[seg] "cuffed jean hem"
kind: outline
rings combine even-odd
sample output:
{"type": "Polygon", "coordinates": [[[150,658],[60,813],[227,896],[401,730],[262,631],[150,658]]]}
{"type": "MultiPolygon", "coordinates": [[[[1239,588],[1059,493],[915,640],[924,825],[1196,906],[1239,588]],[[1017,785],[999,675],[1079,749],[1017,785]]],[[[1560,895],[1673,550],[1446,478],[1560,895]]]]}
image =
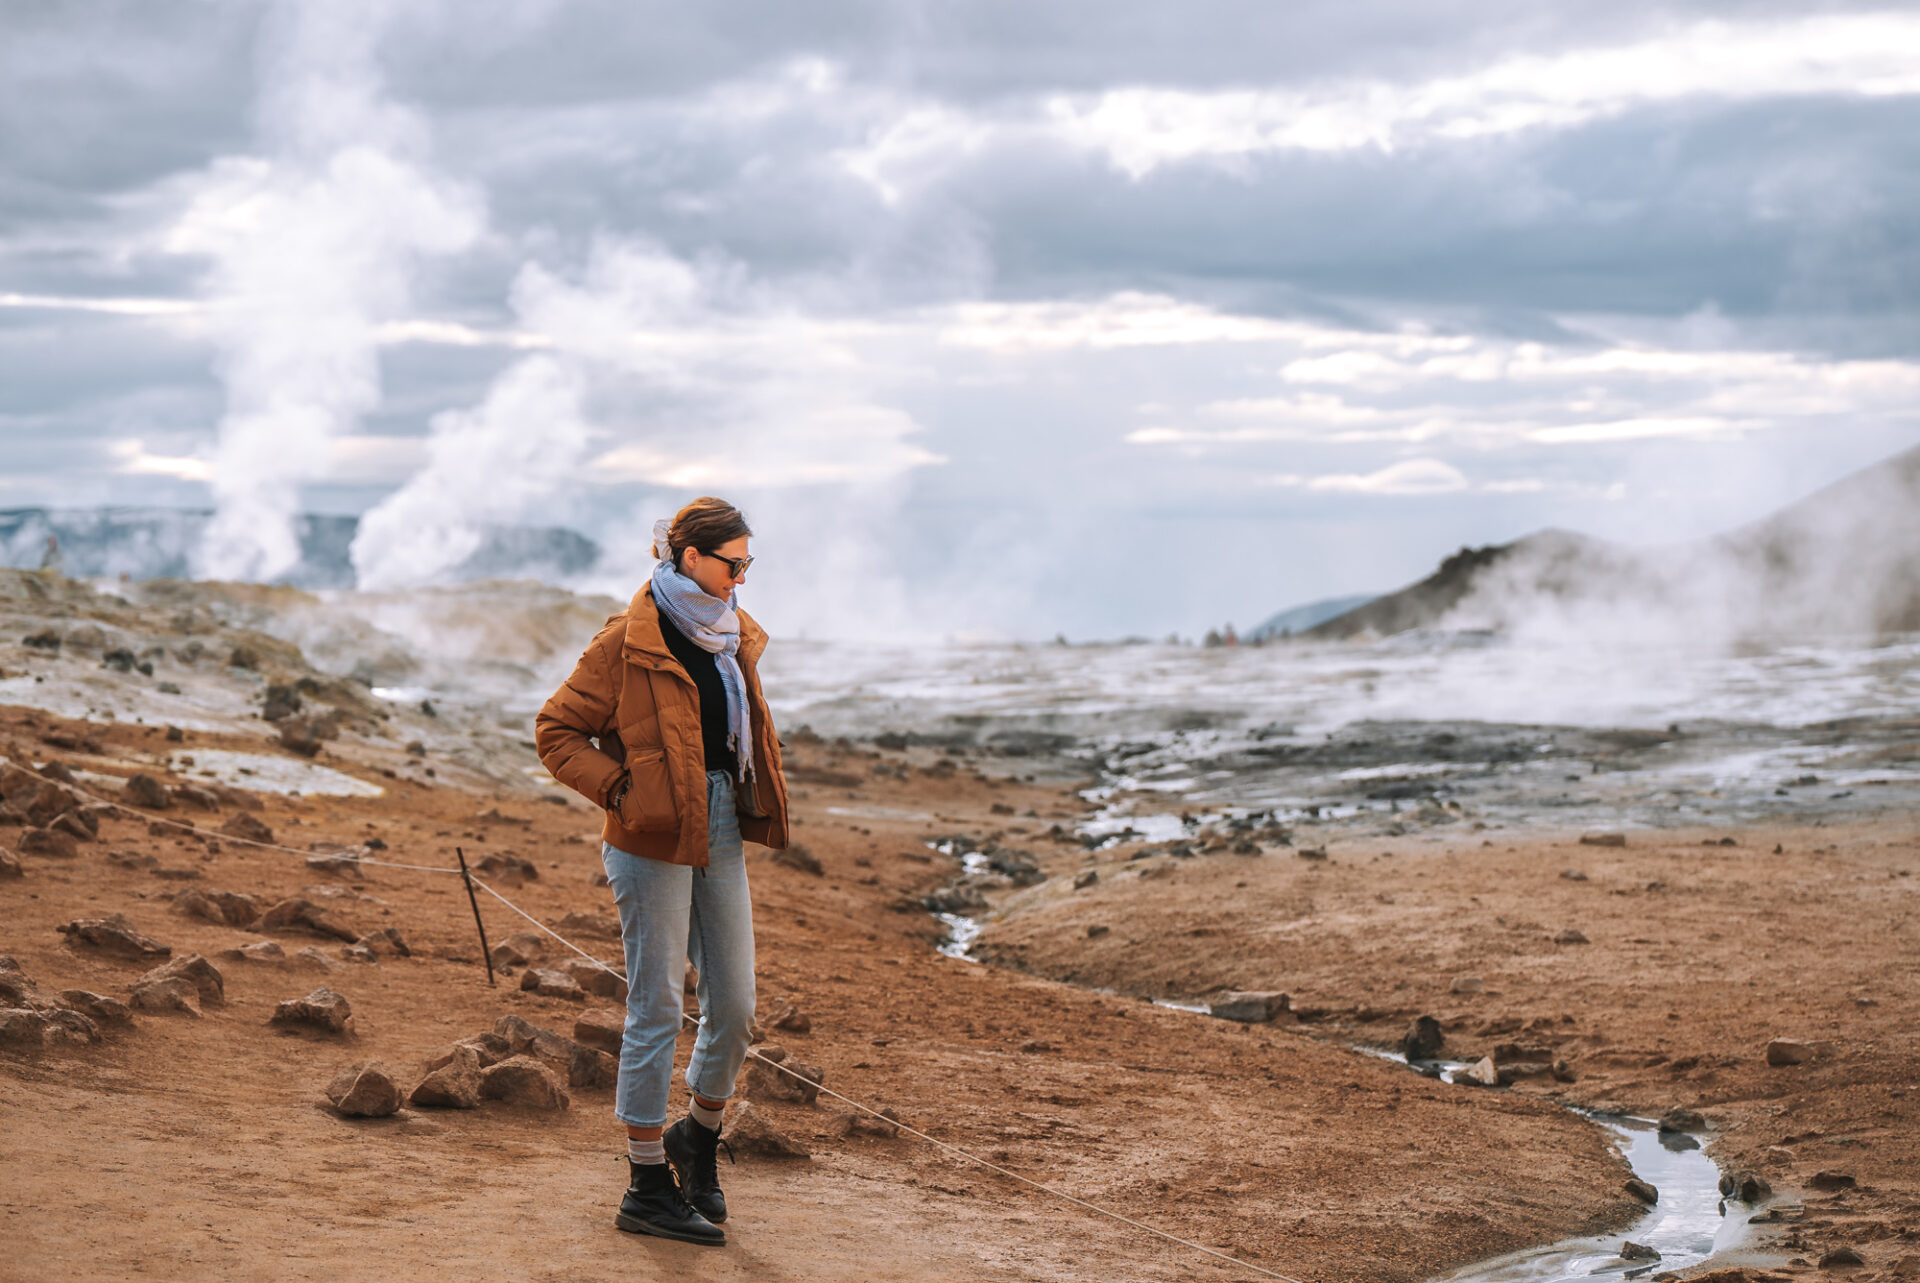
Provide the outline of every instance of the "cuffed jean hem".
{"type": "Polygon", "coordinates": [[[697,992],[702,1015],[684,1080],[691,1091],[712,1101],[730,1100],[748,1047],[755,1000],[751,904],[731,779],[725,772],[709,772],[708,864],[703,870],[646,859],[603,843],[603,860],[620,915],[629,989],[614,1113],[628,1127],[665,1126],[674,1054],[683,1013],[684,965],[689,962],[698,970],[697,992]]]}

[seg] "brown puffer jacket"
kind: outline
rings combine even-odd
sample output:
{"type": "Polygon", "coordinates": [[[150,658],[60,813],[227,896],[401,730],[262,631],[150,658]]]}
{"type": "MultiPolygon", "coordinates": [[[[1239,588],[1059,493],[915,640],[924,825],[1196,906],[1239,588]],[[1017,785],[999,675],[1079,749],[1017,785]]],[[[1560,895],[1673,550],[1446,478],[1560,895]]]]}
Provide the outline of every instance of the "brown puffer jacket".
{"type": "MultiPolygon", "coordinates": [[[[650,584],[635,595],[627,610],[610,618],[583,653],[573,673],[547,701],[536,718],[536,748],[544,766],[556,779],[602,807],[623,776],[632,781],[618,811],[607,811],[603,840],[631,854],[699,868],[707,865],[708,795],[697,687],[665,643],[650,584]]],[[[745,612],[739,612],[741,635],[737,658],[747,681],[755,768],[749,784],[737,788],[742,837],[774,848],[788,843],[788,801],[779,745],[755,668],[768,636],[745,612]]]]}

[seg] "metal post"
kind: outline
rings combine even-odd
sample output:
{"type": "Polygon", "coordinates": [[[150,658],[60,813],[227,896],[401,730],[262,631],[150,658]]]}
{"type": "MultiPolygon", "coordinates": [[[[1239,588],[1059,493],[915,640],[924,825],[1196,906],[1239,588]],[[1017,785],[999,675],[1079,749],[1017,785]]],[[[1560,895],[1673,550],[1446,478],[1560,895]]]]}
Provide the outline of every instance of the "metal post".
{"type": "Polygon", "coordinates": [[[456,846],[456,851],[479,934],[490,987],[496,987],[495,978],[483,923],[479,909],[471,875],[462,848],[456,846]]]}

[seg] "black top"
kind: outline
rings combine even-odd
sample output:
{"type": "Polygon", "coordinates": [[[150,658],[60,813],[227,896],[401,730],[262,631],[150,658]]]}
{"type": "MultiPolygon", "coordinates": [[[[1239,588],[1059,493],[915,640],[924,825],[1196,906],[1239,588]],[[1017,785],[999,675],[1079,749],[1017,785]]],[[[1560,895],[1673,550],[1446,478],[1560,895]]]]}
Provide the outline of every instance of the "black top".
{"type": "Polygon", "coordinates": [[[717,666],[717,656],[701,648],[677,629],[665,612],[658,612],[661,631],[669,649],[693,680],[698,696],[706,770],[733,773],[737,768],[736,756],[729,746],[728,708],[725,688],[717,666]]]}

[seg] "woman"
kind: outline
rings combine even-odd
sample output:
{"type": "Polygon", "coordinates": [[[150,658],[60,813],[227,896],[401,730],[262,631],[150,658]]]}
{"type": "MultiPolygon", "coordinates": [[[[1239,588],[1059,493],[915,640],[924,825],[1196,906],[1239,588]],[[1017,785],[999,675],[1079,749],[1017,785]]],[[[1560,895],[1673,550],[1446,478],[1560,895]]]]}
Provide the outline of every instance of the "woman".
{"type": "Polygon", "coordinates": [[[620,1229],[711,1245],[723,1245],[726,1205],[716,1175],[722,1113],[746,1054],[755,1002],[752,918],[741,839],[781,848],[787,843],[788,811],[779,748],[755,668],[768,637],[733,601],[750,563],[748,526],[738,509],[705,496],[654,527],[655,570],[624,612],[610,619],[536,718],[536,745],[551,775],[606,810],[602,860],[620,912],[629,994],[618,1076],[616,1114],[627,1125],[630,1184],[615,1220],[620,1229]],[[698,971],[699,1029],[684,1079],[692,1094],[690,1114],[670,1129],[665,1128],[676,1038],[681,1022],[684,967],[689,960],[698,971]]]}

